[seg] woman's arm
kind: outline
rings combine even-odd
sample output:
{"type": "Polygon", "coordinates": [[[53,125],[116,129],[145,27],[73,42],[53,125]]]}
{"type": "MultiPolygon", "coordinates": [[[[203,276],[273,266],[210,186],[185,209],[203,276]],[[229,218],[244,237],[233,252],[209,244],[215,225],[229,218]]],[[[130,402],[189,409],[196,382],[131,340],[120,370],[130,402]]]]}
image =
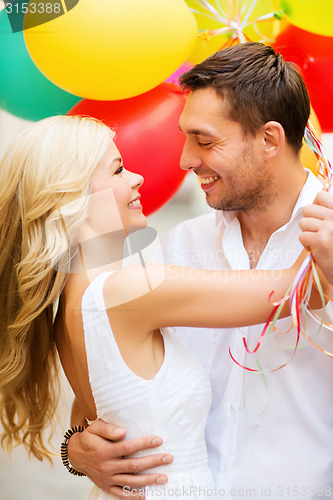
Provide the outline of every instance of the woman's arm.
{"type": "MultiPolygon", "coordinates": [[[[304,251],[293,267],[285,270],[268,270],[214,271],[167,265],[152,264],[142,268],[138,266],[125,269],[110,276],[106,283],[104,293],[107,307],[119,312],[124,312],[124,321],[137,325],[144,323],[149,330],[169,326],[220,327],[227,328],[262,323],[266,321],[274,306],[273,302],[281,299],[292,282],[306,254],[304,251]],[[117,297],[118,305],[114,304],[117,297]]],[[[322,307],[318,293],[313,292],[310,305],[314,308],[322,307]]],[[[282,311],[282,316],[289,316],[289,305],[287,302],[282,311]]],[[[329,285],[322,275],[322,284],[327,293],[329,285]]]]}

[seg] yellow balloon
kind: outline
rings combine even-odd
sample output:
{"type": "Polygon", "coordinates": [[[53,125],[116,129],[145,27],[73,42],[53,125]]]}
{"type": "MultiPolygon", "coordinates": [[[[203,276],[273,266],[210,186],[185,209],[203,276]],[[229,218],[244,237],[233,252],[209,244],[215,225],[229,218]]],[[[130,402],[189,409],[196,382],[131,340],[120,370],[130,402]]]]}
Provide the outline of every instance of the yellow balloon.
{"type": "MultiPolygon", "coordinates": [[[[319,171],[318,161],[315,155],[307,144],[303,141],[303,145],[301,151],[301,159],[303,166],[309,169],[317,176],[319,171]]],[[[310,121],[317,133],[320,138],[322,133],[321,127],[317,116],[311,107],[310,121]]]]}
{"type": "MultiPolygon", "coordinates": [[[[162,82],[186,60],[196,43],[197,27],[194,16],[183,0],[80,0],[73,9],[47,23],[24,30],[24,34],[26,46],[33,61],[41,72],[56,85],[78,96],[98,100],[117,100],[141,94],[155,87],[162,82]]],[[[35,16],[29,9],[25,17],[25,26],[34,26],[35,16]]]]}
{"type": "Polygon", "coordinates": [[[304,30],[325,36],[333,36],[333,24],[332,20],[333,16],[333,0],[280,0],[280,5],[290,23],[304,30]]]}
{"type": "Polygon", "coordinates": [[[272,37],[275,40],[279,34],[283,32],[290,24],[285,15],[282,11],[279,0],[273,0],[273,5],[276,12],[280,13],[281,17],[282,18],[278,20],[274,20],[273,28],[272,37]]]}
{"type": "Polygon", "coordinates": [[[239,41],[273,41],[279,33],[280,22],[272,16],[265,20],[254,23],[258,18],[279,10],[276,5],[276,0],[257,0],[252,11],[253,0],[219,0],[219,8],[216,1],[210,0],[207,1],[213,9],[218,12],[210,12],[202,5],[198,5],[197,0],[186,0],[186,3],[193,9],[198,25],[200,36],[194,50],[190,56],[189,61],[194,64],[199,63],[220,49],[226,44],[231,42],[233,34],[236,34],[237,24],[241,28],[244,34],[244,39],[239,41]],[[217,30],[229,26],[229,30],[223,34],[211,36],[208,30],[217,30]],[[223,22],[229,18],[231,22],[223,22]],[[242,23],[248,26],[241,27],[242,23]]]}

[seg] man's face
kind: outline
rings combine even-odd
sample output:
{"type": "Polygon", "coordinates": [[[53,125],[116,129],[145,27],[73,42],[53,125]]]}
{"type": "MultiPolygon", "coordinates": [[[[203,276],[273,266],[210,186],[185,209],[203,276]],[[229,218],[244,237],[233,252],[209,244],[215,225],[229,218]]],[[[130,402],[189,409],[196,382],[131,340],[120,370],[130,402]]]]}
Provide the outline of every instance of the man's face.
{"type": "Polygon", "coordinates": [[[224,100],[211,87],[194,91],[188,97],[179,124],[186,136],[186,140],[181,158],[180,166],[184,169],[192,169],[201,179],[201,188],[205,191],[207,203],[213,208],[227,210],[260,210],[270,202],[271,196],[272,181],[264,160],[265,141],[263,131],[259,131],[255,136],[245,135],[242,126],[228,117],[227,109],[228,103],[224,100]]]}

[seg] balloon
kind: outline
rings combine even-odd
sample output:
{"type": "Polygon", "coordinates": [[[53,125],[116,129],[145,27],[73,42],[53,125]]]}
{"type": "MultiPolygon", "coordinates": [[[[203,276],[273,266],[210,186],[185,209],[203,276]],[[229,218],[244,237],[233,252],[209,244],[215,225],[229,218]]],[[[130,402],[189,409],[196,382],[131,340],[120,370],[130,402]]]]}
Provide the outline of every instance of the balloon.
{"type": "Polygon", "coordinates": [[[333,81],[333,37],[326,37],[307,32],[291,25],[284,32],[279,35],[273,45],[275,49],[281,53],[285,59],[293,62],[297,64],[301,70],[310,95],[312,105],[316,111],[323,132],[333,132],[333,113],[332,107],[333,81]]]}
{"type": "MultiPolygon", "coordinates": [[[[183,0],[80,0],[76,6],[64,15],[56,18],[47,23],[25,30],[24,35],[29,54],[42,73],[54,83],[65,90],[86,98],[98,100],[118,100],[141,94],[153,88],[163,81],[184,62],[191,52],[196,41],[197,28],[194,16],[183,0]]],[[[34,22],[33,14],[28,11],[25,17],[25,27],[34,22]]]]}
{"type": "Polygon", "coordinates": [[[278,19],[273,20],[273,31],[272,36],[273,40],[275,40],[277,36],[285,30],[290,24],[289,20],[286,17],[280,6],[280,0],[272,0],[275,12],[280,16],[276,17],[282,16],[278,19]]]}
{"type": "Polygon", "coordinates": [[[0,14],[0,107],[10,113],[24,119],[34,121],[57,114],[65,114],[79,99],[79,98],[62,90],[54,85],[44,77],[32,62],[26,49],[22,32],[14,33],[12,32],[6,11],[4,9],[0,14]]]}
{"type": "Polygon", "coordinates": [[[165,82],[174,84],[179,86],[179,78],[186,72],[190,70],[193,66],[193,65],[187,62],[186,62],[180,66],[174,73],[165,80],[165,82]]]}
{"type": "Polygon", "coordinates": [[[164,83],[154,89],[142,95],[124,100],[112,101],[97,101],[84,99],[74,106],[68,114],[75,115],[89,115],[101,120],[116,131],[115,142],[121,153],[124,161],[124,165],[128,170],[139,173],[144,176],[145,182],[140,190],[144,213],[148,215],[155,211],[168,201],[178,189],[185,176],[185,172],[180,169],[179,162],[184,142],[184,137],[178,126],[178,120],[184,106],[185,99],[178,86],[164,83]]]}
{"type": "MultiPolygon", "coordinates": [[[[251,10],[252,1],[246,0],[235,0],[231,3],[230,0],[219,0],[220,9],[217,11],[217,3],[212,0],[207,1],[215,12],[209,12],[204,6],[198,5],[198,0],[186,0],[186,3],[193,9],[198,25],[199,33],[203,32],[198,40],[194,50],[188,59],[191,63],[196,64],[202,61],[223,47],[227,44],[231,44],[233,35],[237,36],[236,28],[239,24],[238,18],[248,26],[241,28],[246,38],[253,41],[269,40],[272,41],[278,34],[280,21],[276,20],[273,16],[266,20],[256,24],[253,22],[263,15],[272,13],[277,10],[275,0],[257,0],[253,10],[251,10]],[[229,27],[226,33],[214,36],[209,35],[208,30],[216,30],[229,27]]],[[[244,40],[235,40],[235,42],[247,41],[245,37],[244,40]]]]}
{"type": "Polygon", "coordinates": [[[330,57],[317,57],[315,58],[307,57],[305,61],[303,69],[312,104],[316,111],[321,124],[323,132],[333,132],[333,110],[332,106],[333,84],[333,55],[330,57]]]}
{"type": "MultiPolygon", "coordinates": [[[[315,155],[307,144],[303,141],[303,145],[301,151],[301,160],[304,166],[309,169],[317,176],[319,171],[318,161],[315,155]]],[[[316,131],[318,136],[321,138],[321,127],[316,114],[311,107],[310,121],[312,125],[316,131]]]]}
{"type": "Polygon", "coordinates": [[[333,26],[332,22],[333,14],[333,4],[332,0],[280,0],[280,5],[288,20],[294,25],[307,31],[326,36],[333,36],[333,26]]]}

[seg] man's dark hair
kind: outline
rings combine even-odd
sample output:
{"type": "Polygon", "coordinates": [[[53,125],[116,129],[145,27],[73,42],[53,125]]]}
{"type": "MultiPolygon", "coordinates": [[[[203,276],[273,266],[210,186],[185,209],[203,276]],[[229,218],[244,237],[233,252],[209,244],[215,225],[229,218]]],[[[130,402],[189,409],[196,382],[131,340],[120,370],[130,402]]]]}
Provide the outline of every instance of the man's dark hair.
{"type": "Polygon", "coordinates": [[[272,120],[280,123],[284,129],[288,143],[298,152],[302,145],[304,130],[310,114],[310,101],[304,81],[296,68],[292,63],[284,61],[281,55],[272,48],[263,44],[254,42],[248,42],[219,51],[181,76],[180,81],[183,90],[189,90],[193,91],[204,88],[214,88],[218,95],[229,103],[228,117],[241,124],[245,134],[255,135],[258,130],[267,122],[272,120]]]}

